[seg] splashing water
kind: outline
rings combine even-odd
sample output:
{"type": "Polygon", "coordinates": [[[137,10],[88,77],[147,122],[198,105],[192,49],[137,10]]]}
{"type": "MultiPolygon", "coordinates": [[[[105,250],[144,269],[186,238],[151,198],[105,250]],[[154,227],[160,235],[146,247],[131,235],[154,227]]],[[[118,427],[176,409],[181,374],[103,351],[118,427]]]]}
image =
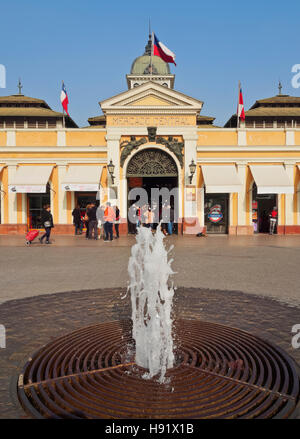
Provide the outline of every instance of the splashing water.
{"type": "Polygon", "coordinates": [[[173,286],[169,288],[168,283],[169,276],[174,273],[171,268],[172,259],[168,261],[168,252],[165,248],[163,241],[164,237],[159,225],[155,234],[149,229],[143,227],[139,228],[135,244],[132,248],[128,266],[130,281],[128,288],[131,294],[133,335],[136,345],[136,364],[150,371],[144,377],[150,377],[160,374],[159,382],[164,382],[166,370],[172,367],[174,361],[171,312],[174,290],[173,286]]]}

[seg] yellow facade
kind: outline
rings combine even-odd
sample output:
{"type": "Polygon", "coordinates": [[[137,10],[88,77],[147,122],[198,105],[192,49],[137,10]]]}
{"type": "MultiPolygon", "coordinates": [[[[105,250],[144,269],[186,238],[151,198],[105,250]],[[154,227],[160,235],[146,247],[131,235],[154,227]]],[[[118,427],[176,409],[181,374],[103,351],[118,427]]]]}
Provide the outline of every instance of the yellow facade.
{"type": "MultiPolygon", "coordinates": [[[[253,233],[253,189],[254,179],[249,166],[267,165],[274,168],[280,165],[290,180],[293,192],[279,193],[274,198],[278,206],[280,233],[300,233],[299,191],[300,179],[300,128],[249,129],[244,126],[238,129],[201,126],[205,118],[198,117],[203,103],[173,90],[149,82],[100,103],[104,114],[99,120],[107,125],[104,129],[98,125],[82,128],[38,129],[0,129],[0,160],[1,216],[0,233],[15,225],[27,227],[29,215],[29,195],[25,193],[14,193],[11,187],[14,177],[21,166],[53,166],[49,180],[51,209],[53,213],[56,233],[69,233],[72,229],[72,211],[80,194],[89,195],[96,192],[95,188],[83,190],[90,187],[85,181],[78,181],[72,189],[68,189],[68,171],[78,166],[87,169],[86,177],[96,167],[101,170],[98,181],[101,192],[101,202],[105,203],[110,197],[108,189],[113,188],[117,193],[115,203],[119,205],[123,222],[127,222],[128,190],[127,167],[136,153],[149,149],[160,149],[172,159],[175,166],[180,197],[179,204],[179,216],[182,224],[195,223],[199,230],[205,229],[207,220],[206,187],[202,166],[219,165],[218,176],[222,174],[222,166],[232,166],[240,181],[239,189],[232,189],[228,194],[228,233],[253,233]],[[114,182],[108,171],[110,160],[115,167],[114,182]],[[193,160],[196,165],[196,175],[190,176],[190,166],[193,160]],[[130,147],[125,162],[121,164],[121,158],[129,143],[130,147]],[[155,129],[154,139],[150,129],[155,129]]],[[[186,225],[181,228],[186,233],[186,225]]]]}
{"type": "Polygon", "coordinates": [[[27,132],[20,131],[16,131],[16,146],[26,147],[27,146],[35,146],[39,147],[50,146],[57,146],[57,133],[54,131],[50,131],[46,132],[35,130],[37,131],[25,131],[27,132]]]}
{"type": "Polygon", "coordinates": [[[207,146],[230,145],[237,145],[237,132],[232,131],[224,132],[224,130],[220,130],[219,132],[215,130],[210,131],[203,131],[201,130],[198,134],[198,146],[207,146]]]}
{"type": "Polygon", "coordinates": [[[258,131],[248,131],[247,134],[247,145],[251,146],[256,145],[273,146],[284,146],[286,143],[286,138],[285,133],[282,129],[282,131],[277,131],[273,132],[269,131],[264,131],[260,130],[258,131]]]}
{"type": "Polygon", "coordinates": [[[106,133],[102,131],[82,130],[77,130],[73,131],[66,132],[66,146],[106,146],[106,133]]]}

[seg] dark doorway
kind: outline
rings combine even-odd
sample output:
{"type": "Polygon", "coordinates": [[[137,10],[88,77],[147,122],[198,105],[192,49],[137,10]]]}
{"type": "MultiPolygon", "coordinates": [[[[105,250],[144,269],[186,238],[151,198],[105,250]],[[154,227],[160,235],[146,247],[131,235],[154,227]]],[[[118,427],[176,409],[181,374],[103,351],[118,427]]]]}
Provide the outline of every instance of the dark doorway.
{"type": "Polygon", "coordinates": [[[44,228],[44,227],[41,221],[41,217],[42,211],[44,206],[48,204],[50,205],[50,187],[47,183],[46,193],[35,193],[27,194],[28,218],[28,229],[40,229],[44,228]]]}
{"type": "MultiPolygon", "coordinates": [[[[170,191],[174,188],[178,187],[178,177],[136,177],[134,178],[128,178],[128,192],[132,189],[136,187],[141,187],[146,190],[148,198],[148,203],[150,207],[152,206],[151,189],[159,189],[166,188],[170,191]]],[[[157,206],[157,210],[159,221],[162,219],[162,207],[164,202],[170,202],[171,208],[175,213],[178,212],[178,204],[179,200],[174,196],[172,195],[169,200],[165,199],[161,196],[159,198],[159,205],[157,206]]],[[[173,233],[178,234],[178,219],[175,214],[173,229],[173,233]]],[[[128,229],[129,233],[136,233],[136,229],[135,225],[128,221],[128,229]]],[[[129,201],[128,207],[135,203],[135,201],[129,201]]]]}
{"type": "Polygon", "coordinates": [[[204,209],[205,219],[205,224],[207,233],[218,234],[228,234],[228,206],[229,194],[227,193],[216,194],[212,193],[205,193],[204,209]]]}
{"type": "MultiPolygon", "coordinates": [[[[277,194],[257,194],[257,186],[254,182],[252,192],[252,219],[255,233],[269,233],[270,223],[269,216],[274,206],[278,207],[278,199],[277,194]]],[[[274,233],[277,233],[277,225],[276,225],[274,233]]]]}
{"type": "Polygon", "coordinates": [[[96,205],[100,203],[96,201],[96,196],[97,192],[75,192],[75,205],[79,205],[80,206],[81,216],[84,217],[86,210],[86,206],[91,203],[96,203],[96,205]]]}
{"type": "MultiPolygon", "coordinates": [[[[128,179],[128,192],[132,189],[138,187],[145,189],[148,196],[148,204],[150,207],[154,204],[151,198],[151,189],[159,189],[166,188],[170,190],[178,187],[178,172],[176,163],[168,153],[158,148],[147,148],[140,151],[133,156],[128,165],[126,175],[128,179]]],[[[178,234],[178,225],[176,215],[178,211],[179,203],[178,197],[173,196],[164,198],[167,198],[175,214],[174,217],[173,232],[178,234]]],[[[167,201],[163,199],[162,193],[160,195],[158,205],[155,209],[156,220],[160,220],[162,216],[162,206],[167,201]]],[[[128,229],[129,233],[136,233],[136,224],[128,220],[128,229]]],[[[135,203],[139,201],[138,197],[136,200],[128,200],[128,209],[135,203]]],[[[135,223],[139,223],[138,219],[135,223]]]]}

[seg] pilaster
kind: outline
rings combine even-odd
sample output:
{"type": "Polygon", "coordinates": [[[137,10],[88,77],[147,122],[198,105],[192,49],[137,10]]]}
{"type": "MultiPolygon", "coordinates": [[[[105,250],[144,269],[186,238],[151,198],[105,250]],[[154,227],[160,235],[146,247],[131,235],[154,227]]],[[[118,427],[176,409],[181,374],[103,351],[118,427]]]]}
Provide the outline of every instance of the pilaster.
{"type": "MultiPolygon", "coordinates": [[[[285,194],[285,225],[293,225],[294,223],[294,217],[293,213],[294,209],[294,197],[298,195],[296,194],[285,194]]],[[[294,184],[294,180],[295,168],[296,163],[292,162],[289,162],[285,163],[285,168],[290,180],[292,184],[294,184]]]]}
{"type": "MultiPolygon", "coordinates": [[[[8,193],[8,223],[11,224],[17,224],[17,193],[9,192],[8,193]]],[[[17,169],[17,163],[12,163],[7,166],[8,172],[8,185],[12,181],[16,173],[17,169]]]]}

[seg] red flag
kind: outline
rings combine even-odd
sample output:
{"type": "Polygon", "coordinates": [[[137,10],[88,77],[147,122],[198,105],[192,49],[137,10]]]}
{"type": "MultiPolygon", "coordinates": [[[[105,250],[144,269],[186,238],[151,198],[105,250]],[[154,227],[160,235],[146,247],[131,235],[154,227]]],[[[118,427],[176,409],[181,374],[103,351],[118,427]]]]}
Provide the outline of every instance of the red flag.
{"type": "Polygon", "coordinates": [[[237,110],[238,123],[240,118],[241,121],[245,121],[245,114],[243,100],[242,90],[239,84],[239,100],[237,110]]]}
{"type": "Polygon", "coordinates": [[[169,49],[160,41],[158,40],[157,36],[153,33],[152,39],[153,51],[153,55],[157,56],[161,58],[166,62],[169,63],[173,63],[176,67],[175,58],[175,54],[169,49]]]}
{"type": "Polygon", "coordinates": [[[68,108],[68,106],[69,100],[68,102],[68,97],[65,85],[64,86],[64,81],[62,84],[61,96],[60,97],[63,108],[69,116],[68,108]]]}

